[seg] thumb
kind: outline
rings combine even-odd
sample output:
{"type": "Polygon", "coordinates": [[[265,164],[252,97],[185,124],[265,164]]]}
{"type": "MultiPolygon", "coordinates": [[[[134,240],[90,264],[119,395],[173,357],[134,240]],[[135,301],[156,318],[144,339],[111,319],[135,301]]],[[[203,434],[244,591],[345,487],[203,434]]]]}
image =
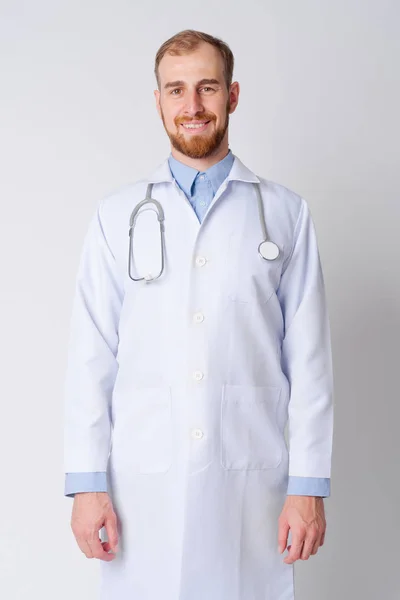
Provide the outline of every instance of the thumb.
{"type": "Polygon", "coordinates": [[[117,523],[117,519],[115,513],[113,513],[106,517],[104,524],[107,534],[107,536],[111,551],[115,553],[118,549],[118,538],[117,523]]]}
{"type": "Polygon", "coordinates": [[[281,554],[285,549],[287,545],[288,534],[290,528],[288,522],[279,522],[278,533],[278,552],[281,554]]]}

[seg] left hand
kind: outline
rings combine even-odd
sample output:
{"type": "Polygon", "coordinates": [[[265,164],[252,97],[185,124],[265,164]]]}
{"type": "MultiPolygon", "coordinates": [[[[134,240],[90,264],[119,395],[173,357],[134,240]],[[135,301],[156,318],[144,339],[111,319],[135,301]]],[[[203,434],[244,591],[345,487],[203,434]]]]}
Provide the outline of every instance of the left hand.
{"type": "Polygon", "coordinates": [[[319,547],[323,545],[325,536],[326,524],[323,498],[321,497],[288,495],[286,498],[285,503],[279,518],[278,539],[279,552],[282,553],[287,547],[288,554],[283,561],[289,565],[299,559],[307,561],[311,554],[315,555],[319,547]],[[287,541],[289,530],[291,530],[292,538],[292,543],[287,546],[287,541]]]}

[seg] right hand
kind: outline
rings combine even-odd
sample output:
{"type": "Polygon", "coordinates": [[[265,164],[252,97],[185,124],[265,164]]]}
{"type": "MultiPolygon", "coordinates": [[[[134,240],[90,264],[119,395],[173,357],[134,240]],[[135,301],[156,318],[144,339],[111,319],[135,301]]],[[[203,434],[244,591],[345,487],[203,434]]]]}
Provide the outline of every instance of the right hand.
{"type": "Polygon", "coordinates": [[[87,558],[97,558],[106,561],[112,561],[115,557],[118,547],[117,517],[113,509],[111,500],[107,492],[81,492],[75,494],[71,519],[71,527],[76,540],[81,551],[85,554],[87,558]],[[99,530],[104,526],[106,529],[108,540],[107,542],[101,542],[99,535],[99,530]],[[114,554],[109,553],[110,550],[114,554]]]}

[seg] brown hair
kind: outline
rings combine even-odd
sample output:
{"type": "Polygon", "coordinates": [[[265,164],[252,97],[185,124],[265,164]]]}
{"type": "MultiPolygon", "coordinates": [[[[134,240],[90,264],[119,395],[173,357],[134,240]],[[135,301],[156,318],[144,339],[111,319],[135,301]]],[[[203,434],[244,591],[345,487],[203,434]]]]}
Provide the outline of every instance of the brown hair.
{"type": "Polygon", "coordinates": [[[154,71],[158,87],[160,90],[160,82],[158,69],[160,61],[166,53],[173,56],[191,53],[197,49],[202,42],[206,42],[217,48],[222,57],[224,65],[224,77],[228,91],[232,82],[234,62],[234,57],[232,52],[228,45],[220,39],[199,31],[188,29],[176,34],[164,42],[159,49],[156,54],[154,71]]]}

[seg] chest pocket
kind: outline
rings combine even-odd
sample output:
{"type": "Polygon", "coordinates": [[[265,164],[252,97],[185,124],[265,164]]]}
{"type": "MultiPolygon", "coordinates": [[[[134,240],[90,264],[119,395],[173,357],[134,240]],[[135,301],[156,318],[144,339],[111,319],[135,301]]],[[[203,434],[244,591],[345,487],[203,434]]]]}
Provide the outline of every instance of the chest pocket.
{"type": "Polygon", "coordinates": [[[282,268],[284,252],[280,246],[280,255],[274,260],[266,260],[259,254],[258,249],[261,239],[252,239],[244,233],[237,232],[230,235],[228,244],[227,255],[228,296],[231,301],[240,303],[253,304],[265,304],[276,291],[279,285],[282,268]]]}

